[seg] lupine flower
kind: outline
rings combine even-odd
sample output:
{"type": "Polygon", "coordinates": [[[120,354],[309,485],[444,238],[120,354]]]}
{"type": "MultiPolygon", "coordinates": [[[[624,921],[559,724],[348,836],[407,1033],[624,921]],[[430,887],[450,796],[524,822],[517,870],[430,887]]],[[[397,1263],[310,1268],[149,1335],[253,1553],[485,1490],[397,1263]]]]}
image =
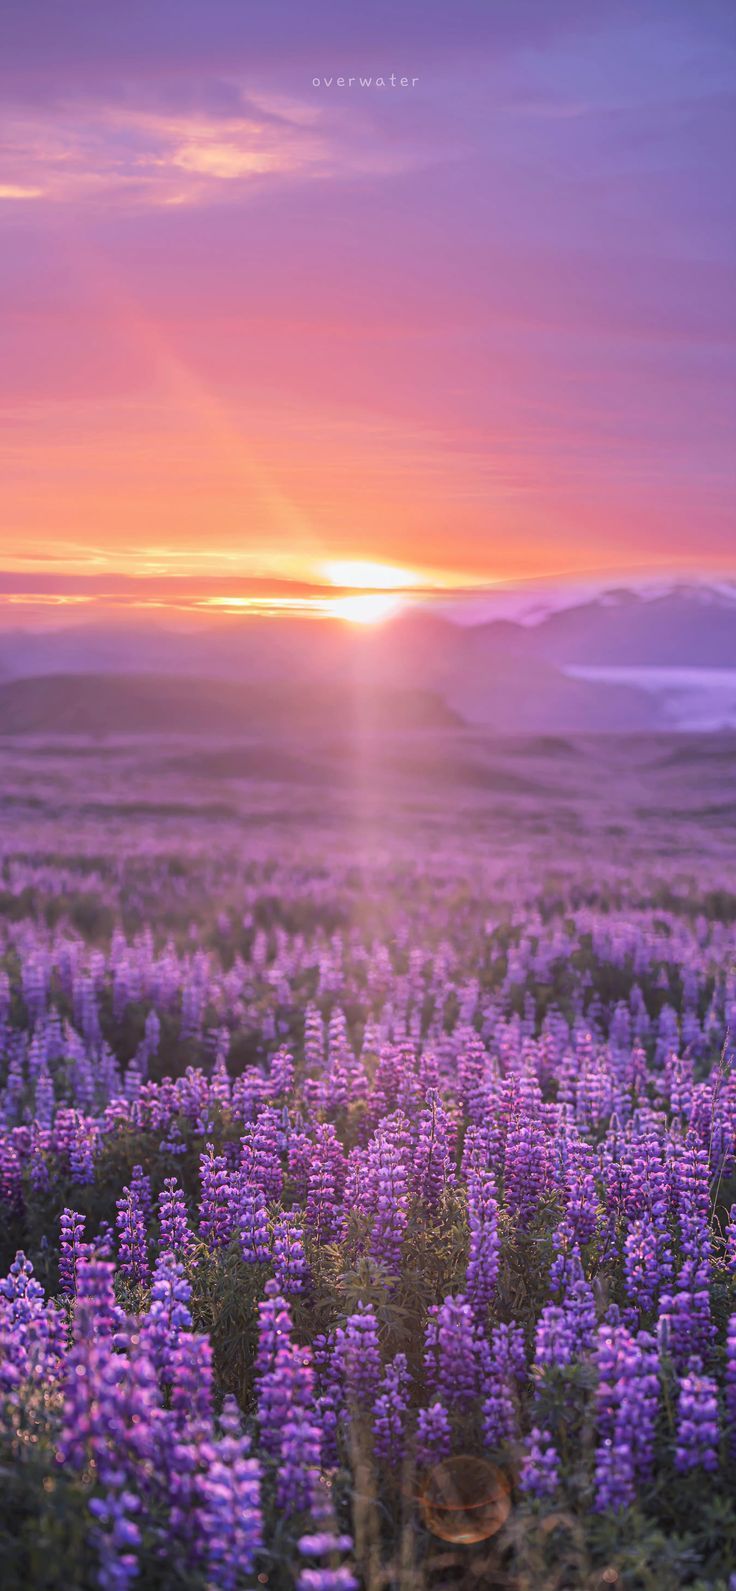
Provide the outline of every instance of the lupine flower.
{"type": "Polygon", "coordinates": [[[434,1401],[430,1406],[419,1410],[417,1421],[416,1446],[416,1461],[419,1468],[428,1468],[450,1455],[451,1449],[451,1433],[448,1413],[441,1401],[434,1401]]]}
{"type": "Polygon", "coordinates": [[[693,1360],[687,1374],[680,1378],[675,1456],[675,1465],[678,1471],[686,1472],[699,1467],[712,1472],[718,1467],[718,1407],[717,1386],[713,1379],[703,1374],[699,1361],[693,1360]]]}
{"type": "Polygon", "coordinates": [[[544,1130],[536,1102],[522,1102],[518,1114],[513,1115],[506,1142],[504,1168],[505,1203],[523,1225],[529,1220],[539,1202],[545,1182],[546,1150],[544,1130]]]}
{"type": "Polygon", "coordinates": [[[143,1170],[141,1166],[137,1164],[132,1169],[130,1186],[135,1195],[145,1224],[150,1220],[152,1208],[152,1200],[151,1179],[143,1170]]]}
{"type": "Polygon", "coordinates": [[[498,1207],[493,1174],[488,1171],[473,1171],[468,1179],[468,1215],[470,1230],[470,1249],[466,1275],[465,1296],[478,1317],[484,1316],[494,1296],[498,1277],[501,1245],[498,1230],[498,1207]]]}
{"type": "Polygon", "coordinates": [[[526,1377],[526,1361],[523,1332],[514,1324],[503,1323],[493,1329],[490,1351],[482,1378],[484,1400],[482,1409],[484,1442],[488,1447],[497,1447],[506,1442],[515,1440],[518,1435],[518,1386],[526,1377]]]}
{"type": "Polygon", "coordinates": [[[227,1244],[233,1232],[237,1217],[237,1200],[232,1178],[224,1156],[216,1155],[212,1144],[208,1144],[205,1153],[200,1158],[201,1197],[200,1206],[200,1232],[203,1240],[211,1252],[227,1244]]]}
{"type": "Polygon", "coordinates": [[[241,1171],[237,1194],[237,1227],[240,1239],[241,1254],[246,1263],[262,1263],[269,1258],[270,1248],[265,1194],[259,1184],[251,1183],[241,1171]]]}
{"type": "Polygon", "coordinates": [[[360,1305],[357,1311],[348,1317],[344,1327],[338,1328],[336,1334],[335,1356],[343,1379],[346,1402],[365,1408],[372,1407],[377,1394],[382,1372],[378,1335],[378,1324],[375,1314],[370,1307],[360,1305]]]}
{"type": "Polygon", "coordinates": [[[729,1437],[729,1449],[732,1457],[736,1457],[736,1311],[729,1318],[727,1329],[726,1348],[726,1382],[725,1386],[726,1400],[727,1428],[729,1437]]]}
{"type": "Polygon", "coordinates": [[[301,1568],[296,1583],[296,1591],[359,1591],[359,1583],[349,1566],[343,1565],[336,1568],[301,1568]]]}
{"type": "Polygon", "coordinates": [[[596,1506],[599,1511],[625,1507],[634,1502],[638,1482],[649,1479],[652,1470],[654,1436],[659,1396],[656,1350],[652,1339],[643,1333],[635,1340],[624,1327],[604,1325],[598,1331],[595,1361],[599,1377],[597,1392],[597,1422],[599,1441],[596,1456],[596,1506]]]}
{"type": "Polygon", "coordinates": [[[352,1571],[352,1566],[347,1563],[338,1564],[336,1560],[338,1556],[352,1551],[353,1541],[350,1535],[336,1533],[334,1529],[305,1534],[299,1538],[297,1545],[301,1556],[308,1560],[330,1558],[329,1566],[301,1568],[296,1583],[296,1591],[358,1591],[359,1583],[352,1571]]]}
{"type": "Polygon", "coordinates": [[[500,1447],[504,1442],[515,1440],[518,1434],[518,1410],[509,1376],[503,1371],[495,1370],[491,1376],[490,1385],[485,1387],[486,1394],[482,1409],[483,1419],[483,1436],[485,1445],[490,1448],[500,1447]]]}
{"type": "Polygon", "coordinates": [[[419,1198],[430,1208],[435,1208],[445,1187],[454,1179],[452,1164],[450,1122],[447,1113],[443,1108],[438,1090],[432,1087],[427,1094],[427,1109],[420,1114],[418,1138],[412,1162],[412,1184],[419,1198]]]}
{"type": "Polygon", "coordinates": [[[189,1307],[192,1289],[185,1276],[183,1267],[173,1254],[161,1254],[156,1262],[151,1291],[151,1300],[148,1311],[142,1322],[143,1340],[162,1382],[170,1382],[176,1347],[181,1333],[191,1331],[192,1319],[189,1307]]]}
{"type": "Polygon", "coordinates": [[[120,1270],[134,1283],[145,1284],[150,1274],[145,1222],[139,1196],[133,1186],[123,1189],[123,1195],[117,1202],[117,1222],[120,1270]]]}
{"type": "MultiPolygon", "coordinates": [[[[0,1196],[9,1232],[26,1231],[39,1251],[39,1275],[55,1274],[42,1223],[54,1189],[86,1188],[62,1213],[58,1300],[48,1299],[22,1252],[0,1283],[0,1381],[8,1464],[22,1451],[44,1482],[64,1467],[64,1536],[98,1554],[92,1578],[115,1591],[146,1581],[238,1591],[290,1543],[298,1591],[346,1591],[360,1579],[330,1507],[330,1474],[343,1507],[356,1446],[372,1453],[384,1503],[408,1458],[430,1469],[457,1448],[520,1462],[523,1493],[550,1498],[569,1476],[571,1507],[592,1506],[613,1549],[617,1513],[638,1505],[651,1529],[660,1528],[668,1442],[682,1494],[716,1476],[722,1493],[736,1457],[736,1316],[721,1326],[736,1256],[736,1205],[719,1230],[720,1195],[736,1171],[736,1076],[729,1056],[712,1061],[736,1026],[734,927],[710,911],[669,910],[640,876],[632,887],[612,866],[511,897],[494,864],[467,889],[468,849],[419,871],[408,855],[369,863],[335,856],[326,866],[213,850],[205,859],[187,834],[183,869],[154,853],[90,860],[90,887],[116,919],[128,920],[138,900],[167,896],[192,917],[187,944],[159,947],[161,924],[93,946],[40,911],[0,921],[0,1196]],[[228,1322],[238,1326],[237,1377],[264,1457],[274,1537],[263,1540],[259,1470],[234,1403],[223,1399],[228,1322]],[[201,1232],[189,1230],[188,1197],[170,1176],[152,1213],[151,1188],[177,1159],[183,1183],[203,1143],[201,1232]],[[426,1284],[459,1287],[420,1321],[404,1309],[427,1254],[426,1284]],[[182,1076],[159,1075],[178,1018],[193,1047],[182,1076]],[[255,1359],[246,1317],[260,1265],[265,1282],[255,1359]],[[310,1348],[297,1341],[305,1298],[320,1308],[310,1348]],[[193,1332],[192,1286],[199,1311],[218,1320],[215,1344],[193,1332]],[[226,1059],[232,1040],[251,1060],[231,1081],[226,1059]],[[357,1272],[374,1302],[356,1307],[348,1286],[357,1272]],[[131,1007],[146,1019],[143,1041],[129,1045],[131,1007]],[[113,1244],[100,1216],[119,1197],[113,1244]],[[107,1179],[137,1156],[127,1189],[107,1179]],[[215,899],[213,940],[197,907],[215,899]],[[283,1049],[304,1022],[305,1051],[283,1049]],[[564,994],[565,1016],[548,1005],[548,991],[564,994]],[[463,1277],[463,1201],[470,1235],[463,1277]],[[383,1321],[393,1357],[382,1365],[383,1321]],[[507,1317],[516,1295],[524,1326],[507,1317]],[[97,1236],[88,1243],[81,1202],[97,1236]]],[[[5,845],[3,884],[14,899],[68,896],[73,870],[47,858],[46,840],[30,852],[5,845]]],[[[713,856],[697,885],[705,900],[718,866],[713,856]]],[[[724,1573],[713,1555],[691,1573],[724,1573]]]]}
{"type": "Polygon", "coordinates": [[[344,1229],[344,1218],[342,1206],[342,1192],[345,1183],[346,1161],[332,1124],[319,1124],[307,1165],[306,1222],[318,1242],[331,1242],[341,1237],[344,1229]]]}
{"type": "Polygon", "coordinates": [[[259,1306],[259,1344],[256,1359],[257,1416],[262,1447],[280,1460],[284,1459],[287,1426],[293,1427],[288,1434],[288,1464],[280,1482],[283,1507],[293,1508],[309,1506],[317,1484],[316,1473],[320,1455],[319,1431],[313,1419],[315,1389],[311,1350],[299,1347],[293,1342],[291,1318],[286,1300],[278,1294],[276,1282],[266,1283],[266,1298],[259,1306]]]}
{"type": "Polygon", "coordinates": [[[714,1334],[706,1265],[687,1258],[672,1288],[662,1293],[660,1298],[658,1329],[661,1335],[666,1334],[667,1351],[681,1373],[693,1357],[699,1357],[708,1352],[714,1334]]]}
{"type": "Polygon", "coordinates": [[[107,1260],[94,1257],[85,1257],[77,1265],[77,1299],[74,1317],[74,1328],[75,1340],[85,1336],[100,1338],[112,1337],[124,1323],[124,1317],[115,1300],[114,1285],[114,1265],[107,1260]]]}
{"type": "Polygon", "coordinates": [[[139,1576],[139,1564],[137,1553],[141,1539],[140,1530],[134,1517],[140,1508],[140,1499],[132,1492],[111,1487],[103,1498],[91,1498],[89,1508],[97,1522],[94,1537],[99,1555],[98,1583],[102,1591],[121,1591],[139,1576]]]}
{"type": "Polygon", "coordinates": [[[63,1314],[45,1301],[44,1290],[33,1274],[33,1266],[22,1251],[17,1253],[7,1276],[0,1281],[0,1390],[10,1391],[25,1383],[42,1385],[53,1381],[62,1373],[65,1326],[63,1314]]]}
{"type": "Polygon", "coordinates": [[[535,1364],[538,1369],[558,1367],[569,1364],[573,1360],[575,1349],[575,1328],[568,1311],[558,1305],[548,1304],[542,1308],[536,1330],[535,1364]]]}
{"type": "Polygon", "coordinates": [[[456,1403],[466,1404],[474,1398],[478,1390],[479,1372],[475,1324],[472,1310],[463,1295],[447,1296],[441,1306],[431,1306],[425,1336],[425,1367],[429,1386],[443,1402],[451,1406],[456,1403]]]}
{"type": "Polygon", "coordinates": [[[375,1217],[371,1243],[371,1254],[393,1274],[398,1269],[404,1234],[408,1220],[408,1171],[409,1139],[403,1116],[398,1113],[377,1131],[369,1146],[369,1173],[375,1217]]]}
{"type": "Polygon", "coordinates": [[[159,1225],[160,1229],[160,1247],[162,1252],[174,1254],[184,1260],[188,1258],[194,1248],[194,1237],[189,1226],[184,1195],[175,1178],[165,1178],[158,1200],[159,1225]]]}
{"type": "Polygon", "coordinates": [[[242,1139],[241,1170],[248,1179],[262,1188],[267,1200],[277,1200],[281,1196],[283,1181],[280,1138],[281,1134],[280,1113],[271,1106],[260,1110],[255,1124],[247,1127],[242,1139]]]}
{"type": "Polygon", "coordinates": [[[320,1333],[313,1340],[313,1359],[317,1383],[317,1397],[316,1402],[322,1438],[322,1463],[325,1468],[335,1464],[338,1456],[337,1437],[339,1423],[344,1411],[345,1397],[341,1363],[336,1352],[335,1333],[324,1334],[320,1333]]]}
{"type": "Polygon", "coordinates": [[[273,1236],[273,1260],[275,1279],[281,1292],[287,1297],[303,1292],[309,1283],[309,1267],[303,1250],[304,1232],[298,1215],[294,1212],[286,1212],[275,1222],[273,1236]]]}
{"type": "Polygon", "coordinates": [[[65,1207],[60,1218],[60,1243],[59,1276],[61,1292],[71,1297],[76,1296],[77,1268],[79,1261],[88,1251],[88,1245],[84,1243],[85,1216],[65,1207]]]}
{"type": "Polygon", "coordinates": [[[374,1451],[377,1461],[396,1466],[400,1461],[403,1453],[408,1405],[408,1389],[410,1380],[405,1353],[398,1352],[387,1366],[373,1410],[374,1451]]]}
{"type": "Polygon", "coordinates": [[[291,1321],[286,1301],[275,1292],[275,1282],[267,1283],[267,1298],[260,1306],[260,1334],[257,1361],[257,1415],[262,1446],[278,1459],[277,1496],[279,1506],[288,1512],[311,1511],[319,1491],[320,1431],[315,1419],[315,1388],[311,1349],[298,1347],[291,1339],[291,1321]]]}
{"type": "Polygon", "coordinates": [[[627,1292],[631,1302],[639,1313],[648,1314],[653,1310],[661,1289],[669,1283],[672,1275],[672,1258],[668,1235],[648,1214],[632,1222],[624,1242],[624,1257],[627,1292]]]}
{"type": "Polygon", "coordinates": [[[572,1357],[577,1358],[585,1354],[592,1347],[596,1326],[596,1311],[593,1290],[585,1277],[578,1257],[577,1264],[578,1275],[573,1279],[568,1281],[563,1300],[563,1308],[569,1330],[572,1347],[572,1357]]]}
{"type": "Polygon", "coordinates": [[[312,1407],[301,1407],[296,1402],[287,1412],[282,1432],[277,1479],[277,1506],[287,1514],[311,1512],[320,1488],[319,1470],[321,1450],[321,1434],[312,1407]]]}
{"type": "Polygon", "coordinates": [[[537,1498],[552,1496],[559,1488],[559,1459],[548,1430],[534,1426],[530,1433],[529,1444],[523,1458],[519,1485],[522,1492],[537,1498]]]}
{"type": "Polygon", "coordinates": [[[226,1398],[220,1423],[225,1434],[207,1446],[207,1468],[197,1477],[197,1524],[210,1583],[217,1586],[219,1591],[235,1591],[245,1577],[253,1574],[256,1557],[262,1545],[263,1533],[260,1498],[261,1475],[258,1461],[250,1455],[250,1441],[240,1430],[239,1412],[234,1399],[226,1398]]]}
{"type": "Polygon", "coordinates": [[[170,1384],[170,1407],[174,1421],[182,1431],[188,1430],[193,1439],[204,1436],[210,1432],[212,1423],[213,1393],[212,1351],[210,1342],[204,1335],[178,1331],[169,1362],[170,1384]]]}

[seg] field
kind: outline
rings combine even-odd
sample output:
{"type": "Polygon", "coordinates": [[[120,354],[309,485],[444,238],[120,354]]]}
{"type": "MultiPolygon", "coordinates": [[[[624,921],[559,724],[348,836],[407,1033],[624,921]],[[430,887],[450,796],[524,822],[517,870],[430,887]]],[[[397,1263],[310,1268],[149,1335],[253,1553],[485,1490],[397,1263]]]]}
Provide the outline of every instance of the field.
{"type": "Polygon", "coordinates": [[[736,738],[726,735],[496,738],[450,726],[412,733],[308,734],[283,739],[6,737],[0,798],[0,1191],[3,1203],[0,1299],[0,1584],[49,1591],[291,1590],[502,1591],[731,1591],[736,1584],[736,1088],[730,1036],[736,1024],[736,738]]]}

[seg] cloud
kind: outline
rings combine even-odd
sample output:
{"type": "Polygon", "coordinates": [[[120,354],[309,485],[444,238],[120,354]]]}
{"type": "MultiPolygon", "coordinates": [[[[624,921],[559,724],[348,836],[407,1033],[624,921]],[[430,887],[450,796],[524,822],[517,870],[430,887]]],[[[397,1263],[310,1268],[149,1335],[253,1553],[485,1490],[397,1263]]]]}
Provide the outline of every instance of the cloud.
{"type": "Polygon", "coordinates": [[[399,173],[453,155],[440,135],[431,140],[393,127],[387,131],[369,110],[270,95],[248,101],[235,85],[229,112],[194,107],[176,111],[143,103],[72,103],[46,111],[5,112],[0,160],[0,199],[46,199],[55,204],[121,204],[130,208],[243,198],[250,185],[282,179],[309,181],[399,173]]]}
{"type": "Polygon", "coordinates": [[[23,201],[43,197],[43,189],[26,185],[0,182],[0,201],[23,201]]]}
{"type": "Polygon", "coordinates": [[[60,114],[6,118],[0,167],[0,198],[19,199],[47,198],[58,203],[117,198],[140,204],[166,204],[174,198],[201,199],[208,187],[235,181],[242,183],[261,176],[320,169],[328,163],[328,143],[322,134],[291,125],[285,118],[174,116],[120,105],[68,106],[60,114]]]}

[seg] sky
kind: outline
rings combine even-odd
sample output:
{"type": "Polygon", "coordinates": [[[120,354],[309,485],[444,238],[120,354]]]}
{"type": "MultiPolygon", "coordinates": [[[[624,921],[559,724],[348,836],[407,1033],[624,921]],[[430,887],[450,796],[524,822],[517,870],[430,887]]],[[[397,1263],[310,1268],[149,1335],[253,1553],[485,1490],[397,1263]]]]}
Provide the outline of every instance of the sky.
{"type": "Polygon", "coordinates": [[[736,14],[730,0],[366,0],[127,0],[124,6],[89,0],[12,0],[0,17],[0,587],[4,602],[96,600],[112,591],[163,604],[185,591],[208,603],[238,598],[320,605],[325,591],[413,583],[428,590],[666,570],[735,572],[733,513],[736,446],[734,101],[736,14]]]}

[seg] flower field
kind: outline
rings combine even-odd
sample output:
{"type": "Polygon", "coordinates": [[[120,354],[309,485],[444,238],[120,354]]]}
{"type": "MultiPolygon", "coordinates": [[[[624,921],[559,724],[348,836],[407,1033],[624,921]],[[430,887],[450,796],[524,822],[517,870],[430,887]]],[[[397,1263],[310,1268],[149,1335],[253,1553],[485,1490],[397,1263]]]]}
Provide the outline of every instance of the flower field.
{"type": "Polygon", "coordinates": [[[1,1449],[0,1583],[8,1587],[331,1591],[473,1587],[728,1591],[736,1571],[736,1083],[728,1038],[736,1026],[736,903],[710,859],[703,878],[662,857],[628,867],[589,854],[560,866],[501,866],[472,835],[466,848],[400,847],[368,861],[300,839],[219,845],[203,825],[179,849],[157,837],[124,852],[44,838],[43,848],[6,844],[0,895],[1,1449]]]}

